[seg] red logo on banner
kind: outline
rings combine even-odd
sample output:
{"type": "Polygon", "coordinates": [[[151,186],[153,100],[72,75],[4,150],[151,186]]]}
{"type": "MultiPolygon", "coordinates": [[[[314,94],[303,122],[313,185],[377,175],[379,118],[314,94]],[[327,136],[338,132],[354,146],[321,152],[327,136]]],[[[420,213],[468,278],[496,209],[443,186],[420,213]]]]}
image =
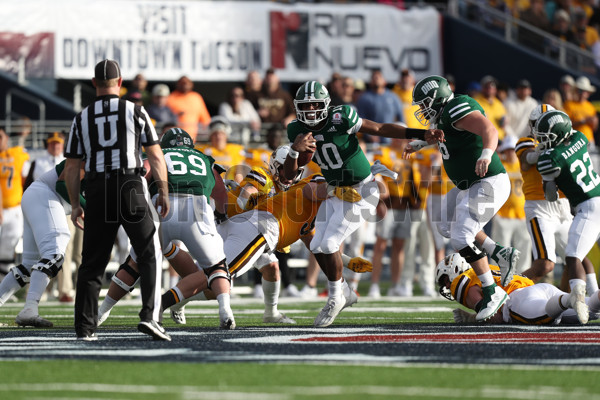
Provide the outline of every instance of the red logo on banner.
{"type": "Polygon", "coordinates": [[[308,69],[308,38],[309,34],[308,23],[308,14],[302,13],[286,13],[272,11],[270,15],[271,53],[271,67],[281,69],[286,68],[286,54],[290,54],[298,69],[308,69]]]}

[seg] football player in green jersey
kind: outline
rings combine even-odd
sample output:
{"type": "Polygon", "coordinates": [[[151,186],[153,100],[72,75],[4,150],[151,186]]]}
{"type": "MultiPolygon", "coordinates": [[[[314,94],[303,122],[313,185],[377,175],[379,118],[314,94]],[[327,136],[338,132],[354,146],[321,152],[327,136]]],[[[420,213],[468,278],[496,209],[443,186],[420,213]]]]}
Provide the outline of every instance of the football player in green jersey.
{"type": "Polygon", "coordinates": [[[537,121],[533,131],[542,152],[538,158],[537,167],[543,179],[545,198],[550,201],[556,201],[558,197],[558,188],[565,194],[572,208],[577,210],[569,231],[565,260],[571,291],[576,294],[576,302],[573,306],[581,323],[587,323],[588,319],[587,307],[585,303],[586,284],[584,268],[581,261],[591,249],[600,235],[600,178],[593,167],[587,148],[589,142],[583,133],[572,129],[572,122],[565,112],[555,110],[545,112],[537,121]]]}
{"type": "Polygon", "coordinates": [[[367,216],[374,216],[379,197],[378,187],[371,172],[371,166],[360,147],[356,134],[360,132],[383,137],[404,139],[411,138],[425,139],[432,144],[443,139],[443,132],[439,130],[409,129],[399,125],[389,123],[383,124],[360,118],[355,109],[347,105],[329,107],[331,99],[327,89],[317,81],[308,81],[298,89],[294,102],[297,118],[287,126],[288,136],[292,146],[284,165],[284,174],[289,179],[295,176],[298,169],[299,152],[314,152],[313,158],[320,167],[323,175],[329,186],[331,196],[320,205],[315,226],[316,232],[310,244],[310,249],[327,277],[329,298],[326,305],[316,318],[314,324],[318,327],[329,326],[344,307],[346,300],[342,292],[342,276],[343,264],[339,249],[341,243],[356,230],[367,216]]]}
{"type": "MultiPolygon", "coordinates": [[[[206,281],[209,288],[215,293],[219,306],[220,328],[225,329],[234,329],[236,325],[230,304],[230,276],[223,247],[223,240],[217,231],[214,219],[217,213],[224,214],[227,200],[226,189],[212,158],[194,149],[193,141],[187,132],[179,128],[173,128],[165,132],[161,140],[161,148],[165,158],[168,175],[170,209],[166,216],[162,218],[160,231],[163,253],[169,261],[179,255],[179,248],[173,244],[173,240],[183,242],[202,270],[197,270],[192,274],[200,281],[206,281]],[[209,196],[215,200],[215,211],[209,203],[209,196]]],[[[180,282],[162,296],[162,308],[166,309],[179,301],[196,288],[185,285],[194,279],[180,282]]],[[[123,276],[123,272],[118,271],[113,280],[122,290],[129,291],[135,285],[136,271],[127,260],[120,268],[132,277],[123,276]],[[126,283],[133,281],[132,285],[126,283]]],[[[107,296],[99,310],[99,325],[105,320],[117,299],[107,296]]],[[[135,255],[132,251],[132,258],[135,263],[135,255]]]]}
{"type": "Polygon", "coordinates": [[[413,89],[413,104],[421,107],[415,113],[416,118],[422,123],[444,131],[446,141],[438,143],[445,170],[456,187],[449,191],[442,201],[441,214],[436,218],[438,231],[446,237],[450,238],[452,247],[471,265],[482,283],[483,299],[478,306],[477,320],[481,321],[492,317],[508,299],[506,292],[500,287],[496,285],[489,266],[486,252],[498,263],[502,271],[502,283],[509,281],[520,252],[515,249],[498,245],[481,231],[507,200],[511,189],[510,180],[495,150],[498,143],[498,133],[493,124],[486,118],[484,110],[474,99],[465,95],[454,95],[446,79],[439,76],[429,76],[418,82],[413,89]]]}

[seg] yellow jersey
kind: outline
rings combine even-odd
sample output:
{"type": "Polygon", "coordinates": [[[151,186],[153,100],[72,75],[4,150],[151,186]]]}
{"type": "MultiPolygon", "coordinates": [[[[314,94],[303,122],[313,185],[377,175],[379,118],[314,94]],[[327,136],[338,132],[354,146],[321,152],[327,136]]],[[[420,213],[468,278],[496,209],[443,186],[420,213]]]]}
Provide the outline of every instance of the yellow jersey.
{"type": "Polygon", "coordinates": [[[413,165],[410,160],[406,160],[402,158],[402,152],[386,147],[379,147],[374,153],[374,161],[380,161],[383,165],[397,173],[399,177],[395,180],[384,176],[384,180],[387,185],[391,197],[404,198],[402,197],[413,198],[413,165]]]}
{"type": "Polygon", "coordinates": [[[492,123],[498,131],[498,139],[501,140],[505,137],[505,131],[503,127],[506,114],[506,110],[504,106],[500,100],[495,97],[490,100],[481,95],[478,95],[473,97],[481,106],[484,109],[485,115],[492,123]]]}
{"type": "Polygon", "coordinates": [[[322,183],[326,182],[322,175],[312,175],[291,186],[287,191],[282,191],[271,197],[262,198],[255,209],[269,212],[278,220],[279,228],[279,236],[277,246],[277,251],[284,251],[289,246],[304,236],[311,234],[314,229],[317,212],[322,201],[312,201],[304,197],[303,192],[303,188],[310,182],[322,183]]]}
{"type": "Polygon", "coordinates": [[[29,159],[29,154],[20,146],[14,146],[0,153],[0,186],[2,193],[2,208],[9,208],[18,206],[21,202],[23,191],[23,169],[25,164],[29,159]]]}
{"type": "Polygon", "coordinates": [[[518,160],[512,163],[502,162],[510,180],[511,186],[511,191],[507,200],[497,213],[498,216],[503,218],[520,219],[525,219],[525,212],[524,208],[525,202],[525,197],[523,193],[523,178],[520,171],[520,164],[518,160]]]}
{"type": "Polygon", "coordinates": [[[253,149],[247,149],[245,156],[245,162],[248,166],[252,168],[257,167],[265,167],[269,165],[269,162],[272,151],[268,149],[260,148],[255,148],[253,149]]]}
{"type": "MultiPolygon", "coordinates": [[[[451,293],[455,300],[464,306],[468,308],[467,301],[467,295],[470,288],[474,286],[477,286],[481,287],[481,282],[472,268],[471,268],[466,271],[454,279],[451,284],[451,293]]],[[[521,275],[513,274],[513,279],[504,287],[501,286],[501,275],[499,267],[494,265],[489,265],[496,284],[504,289],[509,294],[518,289],[534,285],[533,281],[521,275]]]]}
{"type": "Polygon", "coordinates": [[[587,124],[577,122],[596,115],[596,110],[592,103],[588,101],[581,102],[571,101],[565,101],[564,106],[564,111],[570,118],[573,124],[572,128],[581,132],[585,135],[589,142],[593,144],[594,142],[593,130],[591,126],[587,124]]]}
{"type": "Polygon", "coordinates": [[[278,187],[274,182],[267,168],[261,167],[255,167],[248,173],[240,183],[240,186],[234,190],[228,191],[227,216],[230,218],[236,215],[254,208],[262,198],[265,198],[273,195],[279,191],[278,187]],[[237,202],[237,200],[243,188],[248,185],[253,185],[258,191],[258,193],[251,195],[247,203],[245,209],[241,209],[237,202]]]}
{"type": "MultiPolygon", "coordinates": [[[[541,176],[536,167],[537,166],[531,166],[528,170],[524,170],[521,165],[520,171],[523,180],[522,187],[522,191],[526,200],[545,200],[543,188],[543,181],[541,176]]],[[[534,138],[528,137],[523,137],[518,140],[515,149],[518,158],[521,159],[521,155],[528,149],[534,149],[536,146],[536,142],[534,138]]],[[[563,198],[565,197],[563,193],[559,191],[559,197],[563,198]]]]}
{"type": "Polygon", "coordinates": [[[195,149],[200,151],[206,155],[212,157],[215,161],[215,163],[220,165],[227,169],[225,177],[227,179],[234,179],[236,173],[241,170],[241,166],[245,166],[246,153],[243,147],[238,144],[228,143],[223,151],[220,150],[211,146],[210,144],[196,144],[195,149]]]}
{"type": "Polygon", "coordinates": [[[414,114],[419,109],[419,105],[412,105],[412,89],[408,90],[404,90],[400,85],[396,84],[392,89],[392,90],[399,98],[403,104],[403,112],[404,120],[408,128],[424,129],[428,129],[429,125],[423,126],[417,119],[414,114]]]}

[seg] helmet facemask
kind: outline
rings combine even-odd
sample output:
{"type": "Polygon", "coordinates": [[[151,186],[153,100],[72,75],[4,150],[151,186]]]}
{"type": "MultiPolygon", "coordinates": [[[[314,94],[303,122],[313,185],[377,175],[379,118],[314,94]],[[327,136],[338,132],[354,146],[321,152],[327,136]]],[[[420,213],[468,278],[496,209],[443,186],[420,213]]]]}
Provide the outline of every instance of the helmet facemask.
{"type": "Polygon", "coordinates": [[[439,287],[439,293],[448,300],[454,300],[450,289],[446,287],[448,282],[451,284],[457,277],[472,267],[464,259],[459,253],[454,253],[445,257],[436,267],[435,274],[436,272],[436,281],[439,287]]]}
{"type": "Polygon", "coordinates": [[[285,179],[282,175],[281,171],[290,149],[290,145],[285,145],[277,148],[271,155],[269,162],[269,170],[274,182],[276,183],[280,190],[285,191],[289,189],[289,187],[298,182],[301,178],[303,174],[304,170],[304,166],[299,168],[297,172],[295,177],[290,181],[285,179]]]}
{"type": "Polygon", "coordinates": [[[294,104],[298,121],[312,127],[317,125],[323,121],[328,117],[328,109],[331,99],[327,88],[317,81],[307,81],[299,88],[294,99],[294,104]]]}
{"type": "Polygon", "coordinates": [[[414,86],[413,93],[413,100],[412,104],[420,107],[414,114],[418,121],[425,126],[432,123],[436,123],[441,113],[443,108],[450,100],[455,97],[446,79],[438,76],[431,76],[423,79],[414,86]]]}
{"type": "Polygon", "coordinates": [[[556,147],[572,136],[572,126],[570,118],[563,112],[554,110],[544,113],[537,121],[533,130],[534,136],[539,143],[540,150],[543,151],[556,147]]]}

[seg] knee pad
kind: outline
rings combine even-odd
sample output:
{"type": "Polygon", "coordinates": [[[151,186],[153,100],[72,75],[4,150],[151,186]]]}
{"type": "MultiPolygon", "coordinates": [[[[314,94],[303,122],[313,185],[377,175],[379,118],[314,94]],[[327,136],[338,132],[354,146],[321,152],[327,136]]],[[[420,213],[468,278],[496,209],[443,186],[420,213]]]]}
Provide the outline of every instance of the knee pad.
{"type": "Polygon", "coordinates": [[[478,249],[475,245],[476,244],[471,244],[459,250],[459,253],[469,264],[485,257],[486,257],[486,253],[478,249]]]}
{"type": "Polygon", "coordinates": [[[171,242],[167,245],[167,249],[163,252],[164,257],[168,260],[170,260],[174,258],[178,253],[180,251],[180,247],[176,245],[172,242],[171,242]]]}
{"type": "Polygon", "coordinates": [[[134,287],[138,282],[140,278],[140,274],[128,265],[128,262],[130,258],[129,256],[124,263],[120,265],[118,271],[112,276],[111,280],[125,291],[129,292],[133,291],[134,287]],[[134,279],[134,283],[132,285],[128,285],[119,278],[117,277],[117,273],[122,270],[128,274],[134,279]]]}
{"type": "Polygon", "coordinates": [[[23,287],[30,282],[30,274],[26,267],[21,264],[19,265],[14,267],[10,270],[13,274],[15,279],[19,284],[22,288],[23,287]]]}
{"type": "Polygon", "coordinates": [[[63,255],[57,254],[51,259],[42,259],[37,263],[33,265],[32,270],[37,270],[44,273],[49,276],[50,279],[54,278],[58,273],[61,270],[64,259],[63,255]]]}
{"type": "Polygon", "coordinates": [[[227,281],[231,282],[231,276],[228,268],[224,259],[222,261],[208,268],[204,269],[204,271],[208,279],[208,288],[211,289],[211,285],[213,280],[220,278],[227,279],[227,281]]]}

